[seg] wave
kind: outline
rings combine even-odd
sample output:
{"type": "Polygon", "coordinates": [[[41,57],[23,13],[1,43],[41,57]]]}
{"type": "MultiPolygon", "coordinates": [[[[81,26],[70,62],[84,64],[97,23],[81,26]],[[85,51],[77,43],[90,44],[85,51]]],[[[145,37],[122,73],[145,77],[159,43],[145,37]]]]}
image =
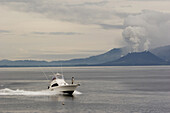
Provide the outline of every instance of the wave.
{"type": "MultiPolygon", "coordinates": [[[[34,91],[28,91],[17,89],[18,90],[14,90],[7,88],[3,88],[5,89],[0,89],[0,95],[17,95],[32,96],[45,96],[56,95],[63,94],[60,92],[55,90],[55,91],[48,90],[34,91]]],[[[82,94],[82,93],[78,91],[74,91],[74,93],[72,93],[77,95],[78,94],[82,94]]]]}

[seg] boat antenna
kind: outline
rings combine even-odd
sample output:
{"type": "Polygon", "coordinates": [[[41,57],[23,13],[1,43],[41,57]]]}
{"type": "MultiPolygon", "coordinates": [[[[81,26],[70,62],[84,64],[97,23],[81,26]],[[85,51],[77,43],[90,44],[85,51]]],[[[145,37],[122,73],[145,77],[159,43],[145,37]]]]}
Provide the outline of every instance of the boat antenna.
{"type": "Polygon", "coordinates": [[[54,76],[55,74],[50,68],[49,66],[48,68],[51,72],[54,76]]]}
{"type": "Polygon", "coordinates": [[[39,65],[40,69],[48,81],[49,81],[48,77],[47,76],[43,70],[42,71],[41,65],[40,67],[39,65]]]}
{"type": "Polygon", "coordinates": [[[61,63],[61,72],[63,76],[63,73],[62,62],[61,63]]]}

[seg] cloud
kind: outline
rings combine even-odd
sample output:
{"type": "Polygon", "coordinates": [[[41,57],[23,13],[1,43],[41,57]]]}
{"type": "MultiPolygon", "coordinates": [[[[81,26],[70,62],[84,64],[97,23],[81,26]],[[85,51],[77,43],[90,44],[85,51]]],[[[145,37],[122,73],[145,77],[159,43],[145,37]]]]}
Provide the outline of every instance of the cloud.
{"type": "Polygon", "coordinates": [[[2,1],[4,6],[5,5],[13,9],[14,10],[25,12],[38,13],[44,15],[49,18],[51,19],[55,19],[63,21],[67,21],[72,22],[84,24],[90,24],[103,23],[103,20],[109,20],[113,18],[114,16],[114,12],[113,10],[109,10],[103,6],[109,3],[108,1],[90,2],[73,2],[65,1],[49,0],[51,1],[45,0],[12,0],[12,3],[10,0],[4,1],[6,0],[0,0],[1,3],[2,1]]]}
{"type": "Polygon", "coordinates": [[[126,26],[126,27],[123,32],[122,35],[129,48],[131,52],[135,52],[147,50],[148,50],[150,46],[152,48],[156,47],[170,44],[170,13],[165,13],[153,11],[147,10],[143,10],[140,14],[134,15],[129,15],[124,21],[124,26],[126,26]]]}
{"type": "Polygon", "coordinates": [[[7,3],[14,2],[12,3],[17,2],[29,2],[34,0],[0,0],[0,2],[9,2],[7,3]]]}
{"type": "Polygon", "coordinates": [[[121,12],[115,12],[115,15],[119,17],[124,19],[125,18],[126,18],[130,15],[137,15],[141,13],[133,13],[121,12]]]}
{"type": "Polygon", "coordinates": [[[79,4],[70,4],[67,6],[101,6],[106,4],[107,3],[109,2],[105,0],[104,1],[94,2],[86,2],[79,4]]]}
{"type": "Polygon", "coordinates": [[[80,35],[82,33],[72,32],[33,32],[33,34],[44,35],[80,35]]]}
{"type": "Polygon", "coordinates": [[[152,1],[159,1],[163,2],[166,1],[170,1],[170,0],[128,0],[131,1],[149,1],[147,2],[152,1]]]}
{"type": "Polygon", "coordinates": [[[104,29],[123,29],[126,28],[122,25],[116,25],[104,24],[98,24],[104,29]]]}
{"type": "Polygon", "coordinates": [[[125,8],[129,8],[133,6],[131,5],[123,5],[119,7],[125,8]]]}
{"type": "Polygon", "coordinates": [[[0,33],[10,33],[10,31],[6,30],[0,30],[0,33]]]}

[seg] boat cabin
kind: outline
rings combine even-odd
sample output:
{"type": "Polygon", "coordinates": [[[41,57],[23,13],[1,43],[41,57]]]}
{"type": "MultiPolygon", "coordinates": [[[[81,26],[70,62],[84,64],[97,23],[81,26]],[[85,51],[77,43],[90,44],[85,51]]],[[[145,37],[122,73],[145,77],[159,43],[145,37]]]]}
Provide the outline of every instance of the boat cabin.
{"type": "Polygon", "coordinates": [[[61,74],[58,73],[54,75],[51,82],[50,87],[54,87],[59,86],[67,85],[69,84],[65,82],[64,78],[65,77],[61,74]]]}

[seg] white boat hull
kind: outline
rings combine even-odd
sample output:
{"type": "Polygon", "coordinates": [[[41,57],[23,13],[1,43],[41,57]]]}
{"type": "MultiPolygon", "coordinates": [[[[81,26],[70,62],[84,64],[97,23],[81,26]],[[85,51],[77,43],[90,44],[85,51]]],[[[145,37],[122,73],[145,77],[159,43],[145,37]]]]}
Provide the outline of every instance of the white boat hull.
{"type": "Polygon", "coordinates": [[[80,85],[78,84],[67,84],[69,85],[58,86],[54,87],[50,87],[51,92],[52,91],[56,91],[55,90],[60,92],[65,93],[72,95],[75,90],[77,87],[78,86],[80,85]]]}

